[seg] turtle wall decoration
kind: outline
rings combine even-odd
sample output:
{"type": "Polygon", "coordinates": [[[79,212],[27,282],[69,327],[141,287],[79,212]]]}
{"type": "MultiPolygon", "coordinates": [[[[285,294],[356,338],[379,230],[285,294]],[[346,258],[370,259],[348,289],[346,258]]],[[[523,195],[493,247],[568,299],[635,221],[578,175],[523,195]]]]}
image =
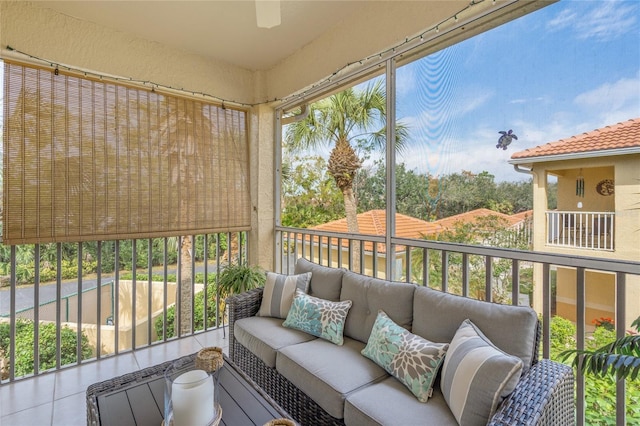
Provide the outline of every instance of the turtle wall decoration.
{"type": "Polygon", "coordinates": [[[502,131],[498,132],[502,135],[498,140],[498,144],[496,146],[497,149],[503,148],[501,149],[506,150],[509,145],[511,144],[512,140],[513,139],[517,140],[518,138],[512,130],[511,129],[507,131],[502,131]]]}

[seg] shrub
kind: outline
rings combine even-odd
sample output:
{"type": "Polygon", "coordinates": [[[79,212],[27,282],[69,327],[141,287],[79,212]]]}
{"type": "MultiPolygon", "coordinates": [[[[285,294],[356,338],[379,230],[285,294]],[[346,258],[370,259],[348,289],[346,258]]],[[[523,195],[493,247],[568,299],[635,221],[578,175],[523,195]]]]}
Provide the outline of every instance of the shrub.
{"type": "Polygon", "coordinates": [[[601,318],[594,319],[591,324],[594,324],[596,328],[604,328],[608,330],[615,330],[615,324],[613,319],[608,317],[599,317],[601,318]]]}
{"type": "MultiPolygon", "coordinates": [[[[220,308],[216,313],[216,293],[215,286],[210,283],[207,286],[207,327],[217,326],[221,322],[224,309],[224,301],[220,300],[220,308]]],[[[195,330],[204,330],[204,290],[195,295],[193,314],[194,318],[195,330]]],[[[166,338],[171,338],[175,336],[175,306],[170,306],[167,311],[166,338]]],[[[154,328],[159,339],[162,339],[163,333],[164,320],[163,316],[159,316],[154,323],[154,328]]]]}
{"type": "Polygon", "coordinates": [[[550,325],[551,334],[550,349],[552,359],[558,359],[559,354],[563,351],[575,348],[576,344],[575,338],[576,328],[572,322],[564,318],[556,316],[552,318],[550,325]]]}
{"type": "MultiPolygon", "coordinates": [[[[22,376],[34,373],[34,322],[30,320],[18,319],[16,323],[15,376],[22,376]]],[[[39,328],[39,370],[51,369],[56,367],[56,325],[52,323],[40,323],[39,328]]],[[[64,325],[61,329],[61,365],[76,363],[77,337],[76,331],[64,325]]],[[[10,323],[0,323],[0,348],[7,355],[10,351],[10,323]]],[[[86,335],[82,334],[81,343],[82,359],[90,358],[93,352],[86,335]]]]}
{"type": "MultiPolygon", "coordinates": [[[[614,376],[599,377],[592,375],[585,375],[585,424],[594,425],[615,425],[616,384],[614,376]]],[[[551,318],[550,326],[551,330],[551,359],[561,361],[560,353],[567,350],[575,349],[576,326],[570,321],[558,316],[551,318]]],[[[638,406],[640,402],[640,384],[638,380],[633,381],[628,380],[626,390],[627,402],[626,407],[627,423],[632,424],[640,424],[640,410],[638,406]]],[[[615,340],[615,331],[600,325],[586,341],[586,349],[592,350],[603,346],[615,340]]],[[[571,365],[571,360],[564,360],[566,364],[571,365]]]]}

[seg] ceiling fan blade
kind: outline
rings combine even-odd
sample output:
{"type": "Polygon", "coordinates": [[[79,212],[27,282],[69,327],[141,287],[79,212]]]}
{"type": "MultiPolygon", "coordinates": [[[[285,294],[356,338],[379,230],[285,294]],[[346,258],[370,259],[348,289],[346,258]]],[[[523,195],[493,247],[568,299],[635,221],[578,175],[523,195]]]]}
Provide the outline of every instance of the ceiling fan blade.
{"type": "Polygon", "coordinates": [[[280,0],[255,0],[257,26],[260,28],[271,28],[281,24],[280,4],[280,0]]]}

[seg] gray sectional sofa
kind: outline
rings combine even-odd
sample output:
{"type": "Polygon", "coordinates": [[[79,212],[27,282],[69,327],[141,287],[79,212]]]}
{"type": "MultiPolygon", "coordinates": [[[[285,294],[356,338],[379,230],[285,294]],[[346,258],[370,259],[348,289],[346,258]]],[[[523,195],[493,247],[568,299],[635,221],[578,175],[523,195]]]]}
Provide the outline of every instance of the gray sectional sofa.
{"type": "MultiPolygon", "coordinates": [[[[494,401],[488,423],[492,425],[567,425],[574,423],[574,403],[573,374],[571,368],[548,360],[538,360],[540,329],[536,313],[530,308],[494,304],[470,299],[407,283],[392,282],[360,275],[343,269],[329,268],[299,258],[294,274],[312,273],[307,294],[328,301],[353,301],[344,324],[344,343],[339,345],[296,329],[282,326],[284,319],[257,315],[264,290],[260,288],[226,299],[229,310],[229,349],[231,359],[302,425],[342,424],[351,425],[455,425],[459,424],[441,390],[438,374],[431,398],[421,403],[406,386],[379,365],[361,353],[366,346],[379,311],[383,311],[396,323],[416,335],[433,342],[447,343],[452,341],[463,321],[470,320],[496,348],[521,361],[521,369],[517,371],[515,389],[501,402],[502,396],[494,401]]],[[[477,379],[467,399],[473,399],[489,378],[477,379]]],[[[455,366],[451,365],[449,374],[456,373],[455,366]]],[[[460,418],[461,424],[475,424],[460,418]]]]}

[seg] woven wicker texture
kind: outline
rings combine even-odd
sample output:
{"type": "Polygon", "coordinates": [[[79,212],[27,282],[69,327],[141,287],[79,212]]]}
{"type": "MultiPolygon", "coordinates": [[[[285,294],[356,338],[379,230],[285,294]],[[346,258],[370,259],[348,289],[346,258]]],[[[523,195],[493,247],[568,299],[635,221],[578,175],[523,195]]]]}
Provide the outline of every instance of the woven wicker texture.
{"type": "MultiPolygon", "coordinates": [[[[548,360],[537,361],[541,327],[538,326],[534,358],[534,364],[529,372],[523,376],[514,391],[498,408],[488,425],[508,425],[569,426],[575,424],[575,411],[573,371],[570,367],[548,360]]],[[[343,419],[337,419],[329,415],[309,397],[274,369],[266,366],[261,360],[234,339],[233,327],[236,320],[255,315],[261,303],[262,289],[256,289],[240,295],[234,295],[227,299],[229,310],[229,348],[231,360],[250,377],[301,425],[344,425],[343,419]]]]}
{"type": "Polygon", "coordinates": [[[282,418],[283,419],[275,419],[269,422],[265,423],[265,425],[263,426],[295,426],[295,422],[291,420],[282,418]]]}
{"type": "Polygon", "coordinates": [[[203,370],[209,373],[216,371],[224,365],[224,358],[222,348],[218,347],[208,347],[204,348],[197,352],[195,360],[195,368],[203,370]]]}

